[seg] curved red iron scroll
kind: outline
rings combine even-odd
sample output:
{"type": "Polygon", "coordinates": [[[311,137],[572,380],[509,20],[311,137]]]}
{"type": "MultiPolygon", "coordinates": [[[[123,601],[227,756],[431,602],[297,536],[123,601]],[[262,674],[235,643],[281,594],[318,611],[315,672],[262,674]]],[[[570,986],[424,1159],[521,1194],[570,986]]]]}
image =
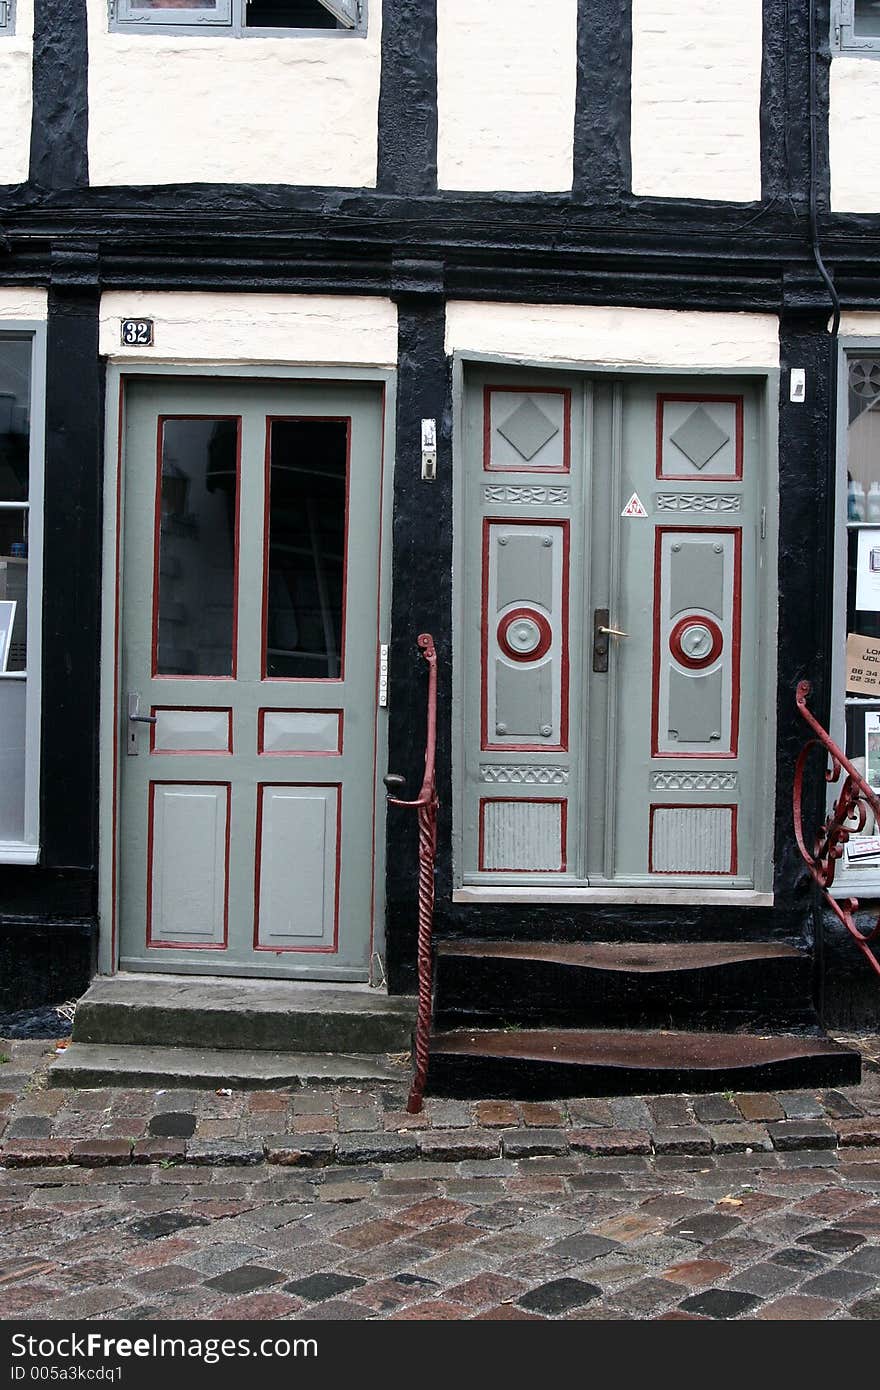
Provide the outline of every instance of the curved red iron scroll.
{"type": "MultiPolygon", "coordinates": [[[[428,1069],[432,1006],[432,940],[435,887],[434,881],[437,835],[437,815],[439,803],[436,788],[436,768],[437,659],[433,638],[429,633],[419,634],[417,643],[429,670],[424,774],[420,791],[415,800],[404,800],[389,794],[389,804],[416,809],[418,813],[419,841],[418,916],[418,1006],[415,1045],[416,1069],[407,1104],[408,1113],[417,1113],[421,1110],[428,1069]]],[[[403,785],[404,779],[391,773],[385,780],[386,786],[403,785]]]]}
{"type": "Polygon", "coordinates": [[[875,973],[880,977],[880,960],[871,944],[880,938],[880,914],[871,931],[862,932],[856,924],[855,915],[859,908],[858,899],[851,897],[836,899],[831,894],[837,864],[842,857],[851,834],[860,832],[866,824],[869,809],[880,823],[880,799],[807,708],[807,699],[811,691],[810,681],[802,681],[797,685],[796,701],[799,712],[814,734],[800,752],[795,767],[793,794],[794,829],[798,849],[811,875],[822,891],[829,906],[849,933],[875,973]],[[808,849],[803,830],[803,783],[805,770],[813,749],[822,749],[828,761],[825,771],[825,782],[835,784],[845,773],[845,779],[832,809],[808,849]]]}

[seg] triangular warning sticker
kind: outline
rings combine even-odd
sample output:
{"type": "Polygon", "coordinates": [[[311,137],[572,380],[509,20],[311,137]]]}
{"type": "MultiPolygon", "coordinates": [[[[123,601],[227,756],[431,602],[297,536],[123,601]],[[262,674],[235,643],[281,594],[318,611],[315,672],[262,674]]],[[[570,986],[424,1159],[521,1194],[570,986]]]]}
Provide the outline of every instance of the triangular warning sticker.
{"type": "Polygon", "coordinates": [[[640,499],[637,493],[634,492],[620,514],[623,517],[647,517],[647,512],[640,499]]]}

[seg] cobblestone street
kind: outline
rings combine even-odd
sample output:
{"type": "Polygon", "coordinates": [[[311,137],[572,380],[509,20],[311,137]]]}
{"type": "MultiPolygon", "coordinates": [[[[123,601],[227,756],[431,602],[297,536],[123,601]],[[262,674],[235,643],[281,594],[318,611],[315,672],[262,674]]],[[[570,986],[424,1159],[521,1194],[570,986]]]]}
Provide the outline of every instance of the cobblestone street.
{"type": "Polygon", "coordinates": [[[880,1315],[880,1076],[878,1039],[862,1039],[864,1084],[838,1091],[568,1100],[546,1104],[428,1100],[421,1117],[404,1114],[405,1082],[358,1091],[320,1088],[232,1093],[55,1089],[44,1084],[53,1045],[35,1042],[2,1043],[0,1204],[2,1316],[7,1319],[537,1319],[877,1319],[880,1315]]]}

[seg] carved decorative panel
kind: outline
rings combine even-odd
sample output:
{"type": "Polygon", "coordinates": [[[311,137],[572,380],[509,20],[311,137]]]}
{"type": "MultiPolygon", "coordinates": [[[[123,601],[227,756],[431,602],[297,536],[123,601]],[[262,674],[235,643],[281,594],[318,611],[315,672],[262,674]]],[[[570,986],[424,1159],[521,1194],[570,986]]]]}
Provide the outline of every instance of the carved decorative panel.
{"type": "Polygon", "coordinates": [[[480,766],[480,778],[484,783],[520,785],[566,785],[569,780],[569,769],[563,766],[541,765],[499,765],[490,764],[480,766]]]}
{"type": "Polygon", "coordinates": [[[736,830],[738,809],[734,806],[700,806],[654,805],[650,809],[649,854],[649,872],[673,874],[735,874],[737,870],[736,830]]]}
{"type": "Polygon", "coordinates": [[[707,396],[657,395],[657,448],[656,477],[663,479],[740,480],[743,474],[743,400],[736,396],[707,396]]]}
{"type": "Polygon", "coordinates": [[[655,547],[654,642],[652,707],[652,751],[654,756],[730,757],[736,754],[739,716],[741,570],[741,531],[724,528],[686,530],[660,527],[656,533],[655,547]]]}
{"type": "Polygon", "coordinates": [[[657,511],[696,512],[716,513],[721,512],[740,512],[743,498],[736,494],[704,494],[661,493],[654,496],[655,507],[657,511]]]}
{"type": "Polygon", "coordinates": [[[566,487],[557,487],[541,485],[488,485],[483,488],[483,500],[488,503],[505,503],[523,505],[549,505],[568,506],[570,501],[570,489],[566,487]]]}
{"type": "Polygon", "coordinates": [[[524,873],[535,872],[564,872],[566,868],[566,844],[567,804],[564,800],[510,800],[485,798],[480,801],[479,866],[481,870],[524,873]]]}
{"type": "Polygon", "coordinates": [[[658,772],[651,775],[650,782],[651,790],[704,791],[735,791],[739,784],[738,772],[684,771],[674,772],[658,772]]]}
{"type": "Polygon", "coordinates": [[[568,472],[570,467],[570,438],[571,394],[568,390],[547,388],[519,389],[504,387],[486,387],[484,394],[484,469],[513,472],[568,472]]]}
{"type": "Polygon", "coordinates": [[[486,518],[483,529],[481,700],[482,745],[483,749],[560,750],[568,745],[568,643],[567,620],[569,545],[569,522],[507,521],[486,518]]]}

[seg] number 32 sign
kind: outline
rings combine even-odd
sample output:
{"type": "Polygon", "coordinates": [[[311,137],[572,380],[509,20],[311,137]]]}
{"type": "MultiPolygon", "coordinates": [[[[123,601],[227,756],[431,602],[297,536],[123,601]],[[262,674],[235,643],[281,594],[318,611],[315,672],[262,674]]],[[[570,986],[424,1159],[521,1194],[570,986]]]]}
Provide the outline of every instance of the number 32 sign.
{"type": "Polygon", "coordinates": [[[150,319],[122,319],[121,324],[121,342],[123,346],[153,346],[154,341],[153,332],[154,321],[150,319]]]}

